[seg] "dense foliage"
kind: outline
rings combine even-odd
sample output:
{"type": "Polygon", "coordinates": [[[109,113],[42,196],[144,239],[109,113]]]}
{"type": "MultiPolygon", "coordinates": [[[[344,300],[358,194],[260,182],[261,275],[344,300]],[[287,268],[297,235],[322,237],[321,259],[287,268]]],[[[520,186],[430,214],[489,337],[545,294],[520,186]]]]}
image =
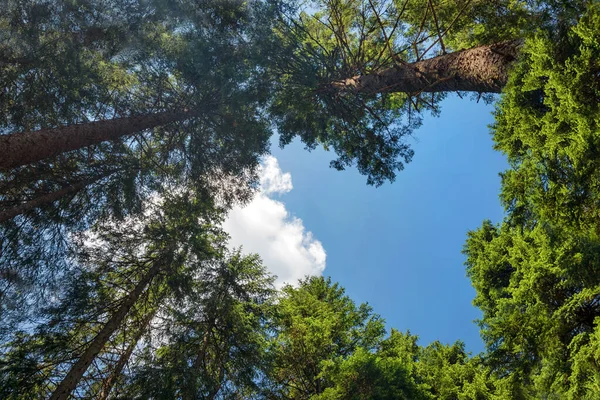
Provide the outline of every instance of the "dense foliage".
{"type": "Polygon", "coordinates": [[[482,334],[487,345],[490,365],[513,386],[513,396],[550,397],[580,399],[597,397],[600,381],[598,336],[600,317],[600,245],[598,218],[598,150],[600,142],[598,99],[600,87],[598,59],[600,55],[600,9],[592,6],[564,40],[569,43],[568,49],[542,33],[526,42],[521,60],[516,66],[504,96],[498,104],[493,132],[497,148],[507,154],[513,168],[502,174],[502,200],[508,216],[499,227],[486,221],[479,230],[470,234],[465,248],[469,275],[478,293],[474,303],[483,310],[482,334]]]}
{"type": "MultiPolygon", "coordinates": [[[[269,133],[260,109],[268,92],[257,66],[258,54],[253,36],[258,34],[267,10],[249,5],[243,7],[235,2],[127,2],[127,7],[117,1],[68,2],[8,1],[0,20],[2,40],[0,70],[2,84],[0,129],[3,134],[25,135],[30,131],[137,115],[148,115],[178,109],[193,109],[196,117],[141,131],[123,140],[105,142],[17,168],[0,171],[0,206],[3,213],[11,214],[10,218],[0,218],[0,297],[10,299],[15,305],[45,302],[68,268],[73,234],[86,230],[98,221],[140,215],[144,203],[175,188],[210,194],[224,207],[249,198],[253,191],[258,159],[267,149],[269,133]]],[[[12,316],[26,317],[26,309],[17,309],[12,316]]]]}
{"type": "MultiPolygon", "coordinates": [[[[0,170],[0,397],[5,399],[68,398],[238,399],[596,399],[600,390],[600,8],[597,1],[536,0],[450,1],[319,0],[302,9],[293,1],[165,1],[7,0],[0,18],[0,145],[51,129],[66,142],[92,126],[124,127],[132,117],[155,121],[112,138],[104,131],[95,142],[57,150],[54,155],[0,170]],[[500,59],[511,71],[496,108],[492,131],[496,149],[507,155],[511,168],[502,173],[501,201],[507,213],[500,225],[487,221],[469,235],[464,250],[468,275],[476,291],[474,303],[483,312],[479,323],[486,348],[484,354],[468,355],[462,343],[418,345],[416,336],[385,327],[384,320],[366,304],[356,305],[338,284],[322,277],[308,277],[278,291],[258,256],[227,248],[227,235],[219,228],[230,206],[248,200],[256,187],[256,166],[267,149],[271,129],[277,127],[283,145],[299,137],[309,149],[320,144],[338,154],[332,165],[339,170],[354,164],[375,186],[394,178],[414,154],[403,139],[421,124],[420,110],[438,111],[446,92],[340,90],[340,82],[405,68],[463,49],[508,40],[518,44],[518,56],[500,59]]],[[[21,152],[44,145],[31,139],[21,152]]]]}
{"type": "MultiPolygon", "coordinates": [[[[439,1],[372,0],[309,0],[313,12],[293,9],[285,11],[284,23],[277,26],[284,50],[269,63],[278,78],[270,112],[278,127],[282,146],[299,136],[309,149],[321,145],[336,152],[339,157],[331,162],[332,167],[341,170],[354,165],[367,176],[369,184],[380,185],[393,179],[411,161],[414,153],[406,140],[422,122],[422,113],[428,111],[435,115],[440,112],[440,102],[448,95],[445,89],[429,91],[428,87],[441,83],[425,75],[426,84],[418,90],[402,90],[402,80],[395,83],[396,87],[379,90],[346,91],[337,89],[335,84],[359,76],[374,76],[381,72],[414,67],[417,62],[475,46],[529,37],[537,31],[551,32],[554,40],[560,39],[575,22],[585,8],[585,1],[506,0],[485,1],[461,0],[439,1]]],[[[477,99],[494,100],[490,93],[474,93],[477,99]]]]}

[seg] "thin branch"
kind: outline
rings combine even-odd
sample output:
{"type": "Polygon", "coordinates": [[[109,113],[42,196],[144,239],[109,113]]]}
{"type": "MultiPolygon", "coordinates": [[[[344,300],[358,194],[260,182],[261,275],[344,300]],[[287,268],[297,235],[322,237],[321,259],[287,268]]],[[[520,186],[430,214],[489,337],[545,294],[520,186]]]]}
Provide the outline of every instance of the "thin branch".
{"type": "Polygon", "coordinates": [[[446,54],[446,51],[445,46],[442,39],[442,36],[437,17],[433,4],[432,0],[428,0],[432,13],[434,21],[438,35],[438,39],[440,43],[442,50],[443,53],[446,54]]]}
{"type": "Polygon", "coordinates": [[[459,18],[470,4],[471,0],[467,0],[464,5],[459,11],[455,17],[451,22],[448,27],[444,30],[439,38],[440,39],[435,40],[423,53],[423,55],[427,53],[430,49],[434,47],[441,38],[441,37],[445,36],[448,32],[458,20],[459,18]]]}

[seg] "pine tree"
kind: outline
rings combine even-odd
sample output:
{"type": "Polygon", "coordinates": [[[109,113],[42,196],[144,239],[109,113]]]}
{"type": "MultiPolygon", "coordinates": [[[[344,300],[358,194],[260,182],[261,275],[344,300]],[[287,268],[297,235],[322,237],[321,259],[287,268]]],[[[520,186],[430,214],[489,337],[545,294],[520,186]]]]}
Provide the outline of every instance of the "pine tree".
{"type": "Polygon", "coordinates": [[[119,226],[100,226],[94,235],[81,238],[79,262],[80,268],[68,275],[70,282],[66,289],[55,294],[54,304],[37,316],[38,326],[33,329],[30,322],[22,325],[20,330],[11,334],[12,341],[5,340],[9,348],[3,355],[6,367],[1,390],[7,398],[17,398],[28,393],[51,398],[67,398],[73,393],[76,397],[97,396],[108,387],[107,381],[123,363],[119,347],[130,344],[132,331],[134,336],[139,337],[142,331],[147,332],[151,315],[158,315],[168,300],[178,296],[186,296],[190,280],[202,271],[203,263],[219,256],[223,250],[222,232],[214,225],[220,222],[221,212],[213,206],[211,198],[181,197],[166,201],[160,208],[146,209],[153,216],[130,221],[119,226]]]}
{"type": "Polygon", "coordinates": [[[266,390],[275,398],[288,398],[307,399],[321,394],[333,384],[322,373],[327,366],[351,355],[360,348],[368,351],[373,349],[384,334],[383,320],[366,304],[356,306],[339,285],[332,283],[330,279],[311,277],[299,282],[298,289],[288,285],[283,290],[277,306],[274,322],[274,336],[269,348],[273,358],[271,367],[267,373],[271,384],[266,390]]]}
{"type": "Polygon", "coordinates": [[[97,221],[113,218],[120,219],[139,213],[147,200],[177,188],[211,194],[225,206],[248,199],[252,192],[259,157],[266,152],[270,132],[260,109],[268,90],[256,68],[255,36],[263,35],[259,28],[254,29],[253,20],[264,18],[262,5],[214,2],[131,2],[131,8],[121,8],[109,1],[75,5],[58,2],[36,3],[12,3],[0,26],[2,35],[27,38],[24,42],[8,41],[3,51],[13,54],[9,58],[31,57],[36,63],[9,63],[3,66],[8,89],[0,102],[7,101],[1,124],[0,143],[22,143],[3,150],[0,163],[36,154],[36,147],[46,159],[26,165],[4,169],[0,175],[0,283],[3,317],[26,318],[22,296],[36,293],[29,301],[44,304],[45,297],[67,272],[73,235],[87,229],[97,221]],[[40,138],[52,137],[64,144],[83,140],[82,127],[95,126],[100,134],[107,132],[106,123],[122,131],[129,121],[129,136],[109,142],[100,140],[84,143],[87,147],[62,153],[40,138]],[[27,107],[10,108],[25,95],[19,89],[38,90],[27,107]],[[173,112],[186,116],[182,120],[164,125],[155,119],[173,112]],[[50,36],[57,40],[65,38],[64,49],[50,55],[50,36]],[[81,80],[67,78],[75,73],[68,68],[78,62],[87,63],[81,69],[81,80]],[[35,79],[61,86],[51,90],[35,79]],[[66,131],[76,132],[69,140],[57,133],[66,131]],[[32,16],[25,25],[18,18],[23,15],[32,16]]]}
{"type": "Polygon", "coordinates": [[[233,396],[250,397],[258,392],[259,371],[264,363],[267,338],[266,324],[273,296],[272,281],[256,256],[242,257],[238,251],[204,265],[183,298],[171,303],[162,317],[161,343],[137,359],[133,374],[121,391],[128,397],[191,398],[211,399],[233,396]]]}
{"type": "Polygon", "coordinates": [[[519,56],[522,43],[538,30],[560,32],[553,40],[570,47],[561,40],[585,9],[585,1],[562,6],[554,2],[535,1],[530,4],[500,0],[495,2],[463,1],[435,2],[368,0],[327,0],[312,3],[316,11],[309,13],[292,10],[285,14],[280,34],[283,38],[284,50],[272,62],[274,73],[280,77],[270,112],[276,120],[282,146],[297,136],[311,148],[319,144],[336,151],[338,158],[330,164],[340,170],[355,164],[370,184],[379,185],[395,176],[412,159],[413,151],[403,139],[421,125],[422,111],[440,112],[440,101],[449,93],[474,91],[476,97],[489,100],[507,84],[510,70],[519,56]]]}

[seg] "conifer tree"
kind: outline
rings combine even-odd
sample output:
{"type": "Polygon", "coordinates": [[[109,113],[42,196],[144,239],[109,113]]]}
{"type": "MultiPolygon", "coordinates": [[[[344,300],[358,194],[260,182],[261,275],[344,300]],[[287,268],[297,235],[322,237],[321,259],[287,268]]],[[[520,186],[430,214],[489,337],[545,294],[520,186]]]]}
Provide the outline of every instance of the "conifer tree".
{"type": "Polygon", "coordinates": [[[37,315],[38,327],[31,327],[31,320],[3,341],[7,350],[3,354],[4,370],[1,389],[5,397],[16,398],[30,394],[63,400],[72,396],[97,396],[109,389],[109,380],[125,361],[117,348],[131,345],[131,336],[139,337],[141,332],[148,332],[152,316],[159,315],[168,299],[187,296],[191,280],[201,272],[204,264],[221,255],[224,249],[223,234],[217,226],[221,218],[221,211],[215,207],[210,197],[182,196],[166,200],[159,210],[156,206],[146,209],[146,218],[132,219],[117,226],[100,226],[94,234],[81,238],[77,270],[68,275],[70,279],[64,291],[55,294],[55,303],[37,315]]]}
{"type": "MultiPolygon", "coordinates": [[[[3,316],[26,317],[23,296],[31,294],[29,303],[44,303],[44,297],[68,270],[73,235],[87,229],[97,221],[113,218],[120,219],[139,213],[147,200],[177,188],[211,194],[225,206],[247,200],[252,193],[259,157],[267,151],[269,129],[260,109],[269,90],[256,68],[255,36],[261,35],[258,23],[267,11],[261,4],[253,5],[236,2],[131,2],[130,7],[123,8],[110,1],[75,4],[58,2],[9,2],[9,12],[1,17],[0,30],[4,36],[23,37],[23,41],[8,40],[3,48],[7,63],[2,65],[7,89],[0,101],[6,111],[0,123],[0,143],[13,143],[15,139],[22,144],[3,149],[0,164],[37,154],[32,145],[49,158],[26,165],[4,169],[0,175],[0,296],[3,316]],[[102,121],[120,129],[118,121],[128,121],[131,135],[109,142],[96,141],[94,145],[62,152],[42,138],[41,132],[77,131],[70,140],[81,141],[83,137],[77,127],[104,126],[102,121]],[[186,117],[170,124],[156,123],[156,115],[174,114],[186,117]],[[64,39],[64,48],[52,50],[52,42],[64,39]],[[142,115],[155,122],[141,126],[142,115]],[[35,63],[15,62],[27,56],[35,63]],[[70,67],[82,69],[79,77],[73,72],[70,67]],[[27,101],[27,106],[12,106],[19,101],[27,101]]],[[[56,146],[70,142],[62,137],[56,146]]]]}
{"type": "Polygon", "coordinates": [[[590,102],[598,92],[597,69],[599,13],[597,5],[591,5],[564,41],[570,42],[569,51],[543,33],[525,43],[522,58],[517,64],[505,93],[498,105],[493,130],[496,147],[507,154],[512,165],[503,175],[501,197],[508,213],[506,219],[499,227],[487,222],[469,236],[465,250],[469,275],[477,292],[475,303],[483,312],[481,326],[488,353],[488,362],[515,397],[521,396],[579,398],[593,398],[598,389],[597,336],[599,316],[598,241],[596,174],[598,131],[598,112],[596,102],[590,102]]]}
{"type": "Polygon", "coordinates": [[[242,256],[238,251],[214,260],[203,267],[187,290],[186,296],[170,304],[162,317],[162,327],[159,331],[160,342],[149,348],[138,357],[126,384],[121,390],[127,397],[210,399],[237,396],[248,398],[259,391],[260,371],[265,361],[265,347],[268,335],[266,326],[273,297],[272,280],[256,256],[242,256]]]}
{"type": "Polygon", "coordinates": [[[299,282],[298,289],[291,286],[285,287],[277,306],[274,324],[275,335],[270,345],[273,362],[268,374],[272,387],[267,388],[275,398],[292,398],[305,399],[320,395],[333,384],[321,373],[327,366],[353,354],[359,347],[368,351],[373,349],[384,334],[383,320],[366,304],[355,305],[338,284],[332,283],[330,279],[311,277],[299,282]]]}
{"type": "Polygon", "coordinates": [[[285,50],[271,62],[272,67],[280,78],[270,111],[276,120],[282,144],[287,144],[298,135],[309,148],[321,144],[336,151],[338,158],[330,164],[339,170],[356,164],[360,172],[367,175],[368,183],[378,185],[390,180],[412,159],[413,151],[405,140],[421,123],[423,111],[440,112],[439,102],[450,92],[475,92],[475,98],[494,99],[487,94],[500,92],[508,81],[509,73],[520,52],[524,40],[534,35],[536,30],[559,33],[552,38],[566,49],[571,48],[561,40],[584,11],[587,3],[578,1],[568,5],[550,1],[514,2],[449,1],[326,0],[312,2],[315,12],[289,11],[280,31],[285,50]]]}

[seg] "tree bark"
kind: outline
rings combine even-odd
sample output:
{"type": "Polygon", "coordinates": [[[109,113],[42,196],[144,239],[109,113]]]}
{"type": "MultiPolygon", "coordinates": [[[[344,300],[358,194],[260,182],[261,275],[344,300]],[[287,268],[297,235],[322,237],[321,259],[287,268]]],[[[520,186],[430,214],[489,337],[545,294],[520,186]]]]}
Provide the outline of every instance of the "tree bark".
{"type": "Polygon", "coordinates": [[[113,140],[145,130],[173,122],[187,119],[196,116],[198,112],[186,111],[171,111],[112,119],[72,125],[51,129],[45,129],[29,132],[23,132],[6,135],[0,135],[0,171],[25,165],[46,159],[65,152],[79,149],[107,141],[113,140]]]}
{"type": "Polygon", "coordinates": [[[78,360],[71,368],[52,394],[49,400],[67,400],[90,365],[103,348],[109,339],[120,326],[131,309],[144,291],[146,287],[161,270],[162,266],[161,259],[154,261],[152,266],[135,287],[124,299],[120,306],[92,341],[78,360]]]}
{"type": "Polygon", "coordinates": [[[523,40],[513,40],[494,44],[482,46],[446,54],[409,64],[402,64],[366,75],[357,76],[340,81],[333,82],[331,85],[334,90],[366,94],[400,92],[408,93],[435,92],[468,91],[483,93],[499,93],[506,84],[511,63],[516,59],[523,40]]]}
{"type": "Polygon", "coordinates": [[[125,365],[128,361],[136,346],[155,314],[157,310],[154,310],[145,317],[138,331],[123,354],[122,353],[108,378],[103,382],[101,390],[97,400],[106,400],[108,397],[113,387],[120,375],[125,365]]]}
{"type": "Polygon", "coordinates": [[[202,343],[192,365],[192,371],[191,378],[186,387],[184,395],[182,398],[186,400],[192,400],[196,398],[197,387],[195,378],[196,376],[196,371],[200,370],[201,368],[205,368],[205,360],[206,354],[208,347],[209,341],[209,337],[212,332],[215,323],[214,319],[213,319],[206,330],[204,334],[202,339],[202,343]]]}
{"type": "Polygon", "coordinates": [[[4,57],[0,55],[0,67],[10,66],[15,65],[32,65],[34,64],[34,60],[29,58],[21,57],[12,58],[10,57],[4,57]]]}
{"type": "Polygon", "coordinates": [[[65,187],[57,191],[45,194],[19,205],[2,211],[0,211],[0,224],[33,209],[52,203],[68,195],[77,193],[85,187],[90,184],[101,179],[107,175],[103,175],[96,178],[82,181],[76,183],[65,187]]]}

